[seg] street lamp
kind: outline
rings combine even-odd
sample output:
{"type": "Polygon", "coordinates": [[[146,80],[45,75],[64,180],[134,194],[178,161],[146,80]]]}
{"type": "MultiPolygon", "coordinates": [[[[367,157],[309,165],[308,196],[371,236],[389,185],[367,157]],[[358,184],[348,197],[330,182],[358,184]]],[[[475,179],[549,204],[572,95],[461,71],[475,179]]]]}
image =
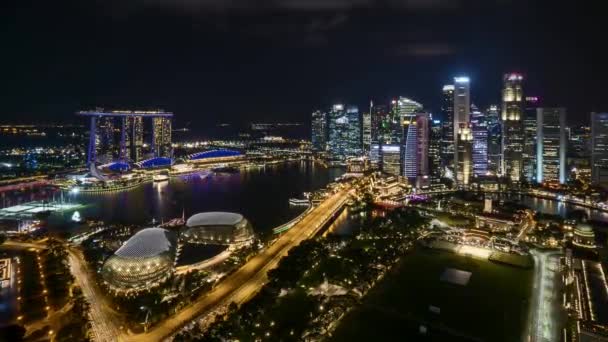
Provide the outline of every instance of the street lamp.
{"type": "Polygon", "coordinates": [[[145,311],[147,311],[146,314],[144,322],[142,323],[144,326],[144,331],[147,332],[148,322],[149,317],[151,312],[151,310],[145,306],[141,306],[140,309],[140,310],[145,311]]]}

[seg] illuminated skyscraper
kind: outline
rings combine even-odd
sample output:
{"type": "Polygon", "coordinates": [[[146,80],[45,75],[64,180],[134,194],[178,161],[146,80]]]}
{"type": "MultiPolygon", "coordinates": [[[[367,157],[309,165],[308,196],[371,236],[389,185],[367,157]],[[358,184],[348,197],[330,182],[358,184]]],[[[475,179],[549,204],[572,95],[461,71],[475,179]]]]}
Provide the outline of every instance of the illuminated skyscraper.
{"type": "Polygon", "coordinates": [[[523,177],[526,181],[531,182],[537,181],[537,114],[537,110],[539,102],[537,97],[525,97],[525,108],[523,121],[524,133],[524,147],[522,153],[523,172],[523,177]]]}
{"type": "Polygon", "coordinates": [[[422,106],[420,103],[404,97],[399,97],[399,99],[391,101],[391,110],[389,124],[389,133],[386,137],[386,142],[392,144],[397,144],[404,145],[405,143],[402,126],[405,119],[417,112],[422,110],[422,106]]]}
{"type": "Polygon", "coordinates": [[[152,120],[152,143],[154,155],[156,157],[172,157],[172,130],[171,119],[166,117],[154,117],[152,120]]]}
{"type": "Polygon", "coordinates": [[[486,119],[484,113],[481,112],[472,104],[471,124],[473,139],[472,153],[473,173],[476,176],[483,176],[487,174],[488,170],[488,128],[486,119]]]}
{"type": "Polygon", "coordinates": [[[567,158],[567,178],[573,177],[572,178],[580,181],[584,184],[591,184],[591,127],[587,125],[575,125],[570,128],[568,139],[566,160],[567,158]]]}
{"type": "Polygon", "coordinates": [[[105,111],[101,107],[94,110],[78,111],[76,115],[87,117],[90,121],[90,131],[87,152],[87,166],[92,167],[99,163],[103,164],[115,161],[129,161],[137,162],[143,160],[144,119],[148,118],[152,120],[152,139],[151,146],[155,156],[172,157],[171,134],[171,121],[173,113],[160,110],[119,110],[105,111]]]}
{"type": "Polygon", "coordinates": [[[372,166],[373,167],[382,170],[381,149],[381,145],[378,143],[373,142],[370,147],[369,159],[372,166]]]}
{"type": "Polygon", "coordinates": [[[429,173],[429,114],[425,112],[421,112],[404,116],[403,121],[403,143],[402,147],[403,165],[403,175],[419,187],[427,185],[429,173]]]}
{"type": "Polygon", "coordinates": [[[582,125],[577,125],[570,128],[570,135],[568,138],[568,145],[567,158],[590,158],[590,145],[591,135],[590,126],[582,125]]]}
{"type": "Polygon", "coordinates": [[[417,151],[418,139],[417,124],[415,116],[409,115],[403,118],[403,143],[402,147],[403,153],[403,175],[413,182],[416,179],[418,171],[418,166],[417,151]]]}
{"type": "Polygon", "coordinates": [[[429,173],[431,185],[439,184],[441,179],[442,150],[442,146],[443,142],[442,137],[444,131],[444,127],[440,120],[431,120],[431,126],[429,136],[429,147],[428,151],[429,159],[429,173]]]}
{"type": "Polygon", "coordinates": [[[488,171],[496,175],[502,173],[502,133],[500,115],[497,105],[492,105],[486,110],[486,114],[488,129],[488,171]]]}
{"type": "Polygon", "coordinates": [[[364,153],[369,153],[371,145],[372,139],[371,115],[371,113],[372,105],[371,107],[370,105],[370,111],[368,112],[364,112],[362,115],[362,139],[363,149],[364,153]]]}
{"type": "Polygon", "coordinates": [[[96,121],[95,137],[96,155],[97,161],[103,164],[113,161],[118,154],[119,147],[117,144],[117,140],[115,136],[115,125],[116,117],[105,116],[103,117],[99,117],[96,121]]]}
{"type": "Polygon", "coordinates": [[[608,187],[608,113],[599,113],[591,112],[591,157],[592,179],[592,183],[604,187],[608,187]]]}
{"type": "Polygon", "coordinates": [[[503,141],[503,176],[508,177],[514,182],[519,182],[522,176],[523,164],[522,157],[524,142],[523,115],[523,105],[524,99],[522,85],[523,75],[514,73],[504,75],[504,85],[502,95],[502,121],[503,133],[502,137],[503,141]]]}
{"type": "Polygon", "coordinates": [[[558,181],[563,184],[566,180],[566,135],[565,131],[566,119],[566,112],[564,108],[537,108],[537,137],[536,141],[537,172],[536,178],[537,182],[553,182],[558,181]]]}
{"type": "Polygon", "coordinates": [[[401,159],[402,161],[401,152],[401,146],[397,145],[381,145],[381,157],[382,161],[381,163],[382,167],[382,171],[388,174],[398,176],[402,174],[402,166],[401,159]]]}
{"type": "Polygon", "coordinates": [[[125,127],[123,131],[126,136],[125,143],[127,152],[131,161],[136,162],[142,160],[143,156],[144,131],[143,122],[143,117],[139,116],[134,116],[132,117],[128,117],[120,118],[124,121],[125,127]]]}
{"type": "Polygon", "coordinates": [[[335,104],[329,113],[328,118],[329,138],[328,143],[329,151],[334,159],[343,160],[347,157],[360,155],[361,151],[361,127],[358,108],[355,106],[345,106],[341,104],[335,104]]]}
{"type": "Polygon", "coordinates": [[[454,156],[454,166],[456,174],[456,178],[458,185],[463,185],[462,180],[466,179],[467,185],[469,175],[458,174],[458,172],[466,172],[468,169],[464,166],[469,166],[473,163],[470,159],[466,160],[462,160],[459,158],[471,158],[470,147],[462,146],[458,146],[458,143],[469,144],[466,139],[471,133],[471,129],[469,125],[470,115],[470,81],[468,77],[454,77],[454,104],[453,108],[454,112],[454,143],[455,147],[454,156]],[[463,134],[462,140],[459,136],[459,134],[463,134]],[[468,150],[468,154],[464,152],[468,150]]]}
{"type": "Polygon", "coordinates": [[[452,167],[454,160],[454,93],[454,85],[443,85],[441,110],[443,118],[443,128],[441,148],[441,152],[442,166],[452,167]]]}
{"type": "Polygon", "coordinates": [[[313,150],[318,151],[325,151],[327,147],[327,113],[317,110],[312,113],[311,126],[311,134],[312,146],[313,150]]]}
{"type": "Polygon", "coordinates": [[[469,123],[459,123],[459,129],[456,136],[457,140],[456,145],[457,149],[456,153],[457,155],[455,167],[456,175],[456,181],[458,188],[468,188],[470,183],[473,170],[472,159],[472,149],[473,137],[471,127],[469,123]]]}
{"type": "Polygon", "coordinates": [[[429,156],[430,114],[425,112],[420,112],[415,114],[415,117],[417,129],[417,141],[416,150],[417,166],[416,187],[419,188],[429,186],[429,156]]]}
{"type": "Polygon", "coordinates": [[[370,102],[371,108],[371,136],[372,142],[377,143],[381,142],[386,140],[385,135],[388,130],[389,118],[389,113],[387,105],[377,105],[370,102]]]}

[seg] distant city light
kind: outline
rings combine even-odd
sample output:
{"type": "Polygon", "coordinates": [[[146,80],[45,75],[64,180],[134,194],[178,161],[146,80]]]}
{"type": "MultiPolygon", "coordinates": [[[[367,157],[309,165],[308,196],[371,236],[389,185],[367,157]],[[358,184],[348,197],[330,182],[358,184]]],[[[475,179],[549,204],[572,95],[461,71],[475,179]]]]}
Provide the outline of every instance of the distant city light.
{"type": "Polygon", "coordinates": [[[469,83],[470,81],[469,77],[463,76],[459,77],[455,77],[454,80],[457,83],[469,83]]]}
{"type": "Polygon", "coordinates": [[[528,102],[537,102],[539,101],[539,97],[534,96],[530,96],[525,98],[525,100],[528,102]]]}
{"type": "Polygon", "coordinates": [[[508,75],[508,79],[509,81],[522,80],[523,78],[522,74],[512,73],[508,75]]]}
{"type": "Polygon", "coordinates": [[[81,191],[80,190],[78,187],[74,187],[72,188],[68,191],[72,194],[77,194],[81,191]]]}

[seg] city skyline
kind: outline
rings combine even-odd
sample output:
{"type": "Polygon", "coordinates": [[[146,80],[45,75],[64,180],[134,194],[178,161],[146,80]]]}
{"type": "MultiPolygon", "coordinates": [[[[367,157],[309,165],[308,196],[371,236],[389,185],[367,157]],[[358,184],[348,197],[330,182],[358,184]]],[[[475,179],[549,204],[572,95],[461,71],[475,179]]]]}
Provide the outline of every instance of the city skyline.
{"type": "Polygon", "coordinates": [[[608,97],[604,94],[608,77],[603,9],[595,4],[513,0],[120,0],[65,2],[23,1],[12,3],[2,23],[0,69],[0,341],[195,341],[488,341],[567,342],[608,341],[608,97]]]}

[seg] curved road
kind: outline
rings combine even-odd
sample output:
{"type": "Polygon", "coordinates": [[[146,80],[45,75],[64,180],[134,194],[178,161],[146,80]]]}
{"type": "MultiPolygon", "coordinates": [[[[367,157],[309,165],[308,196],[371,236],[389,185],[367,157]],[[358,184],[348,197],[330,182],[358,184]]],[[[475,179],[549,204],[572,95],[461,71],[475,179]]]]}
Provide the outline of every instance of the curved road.
{"type": "Polygon", "coordinates": [[[349,192],[346,190],[342,190],[327,199],[311,211],[307,216],[297,223],[288,231],[281,236],[269,247],[251,259],[240,268],[218,284],[213,290],[204,295],[200,299],[173,316],[165,320],[145,333],[134,335],[121,335],[119,340],[134,341],[159,341],[175,332],[180,328],[204,313],[220,305],[234,302],[239,305],[251,298],[267,281],[267,272],[278,265],[280,259],[286,255],[290,249],[305,240],[315,235],[333,215],[338,209],[342,207],[348,198],[349,192]]]}
{"type": "Polygon", "coordinates": [[[68,249],[73,273],[77,282],[81,287],[85,297],[91,305],[92,332],[93,338],[97,341],[160,341],[174,333],[186,324],[219,306],[233,302],[240,305],[252,297],[267,282],[267,272],[277,266],[281,258],[287,255],[289,250],[303,241],[315,235],[333,216],[338,209],[342,208],[349,196],[350,189],[348,188],[332,195],[312,210],[289,230],[282,235],[271,245],[252,258],[233,273],[218,283],[216,287],[176,314],[164,320],[145,333],[137,334],[127,333],[121,329],[103,298],[104,296],[97,293],[98,289],[90,277],[82,260],[82,255],[78,255],[72,248],[68,249]]]}

